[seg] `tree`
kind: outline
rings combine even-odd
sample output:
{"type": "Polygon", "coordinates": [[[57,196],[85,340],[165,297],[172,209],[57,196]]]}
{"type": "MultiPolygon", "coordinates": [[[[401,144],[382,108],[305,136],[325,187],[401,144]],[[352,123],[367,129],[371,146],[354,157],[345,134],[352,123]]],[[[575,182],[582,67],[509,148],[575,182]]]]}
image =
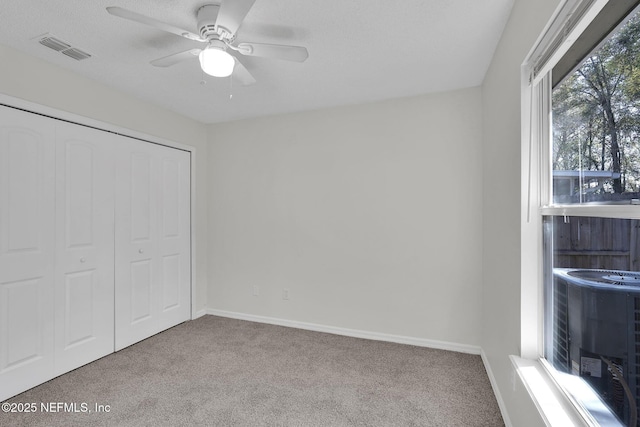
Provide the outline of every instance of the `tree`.
{"type": "Polygon", "coordinates": [[[628,191],[630,183],[637,189],[635,182],[639,182],[640,160],[638,145],[638,138],[640,127],[640,18],[635,16],[585,60],[578,70],[553,89],[554,139],[554,169],[610,170],[621,175],[612,182],[614,193],[628,191]]]}

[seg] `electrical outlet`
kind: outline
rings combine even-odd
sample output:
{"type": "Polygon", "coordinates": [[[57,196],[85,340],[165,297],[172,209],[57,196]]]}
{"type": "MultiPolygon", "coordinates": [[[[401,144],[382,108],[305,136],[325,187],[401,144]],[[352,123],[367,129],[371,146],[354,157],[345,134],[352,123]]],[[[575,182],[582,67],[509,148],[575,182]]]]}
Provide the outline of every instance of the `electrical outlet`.
{"type": "Polygon", "coordinates": [[[254,285],[253,288],[253,296],[258,296],[260,292],[260,290],[259,286],[254,285]]]}
{"type": "Polygon", "coordinates": [[[289,290],[287,289],[283,289],[282,295],[282,299],[285,300],[289,300],[289,290]]]}

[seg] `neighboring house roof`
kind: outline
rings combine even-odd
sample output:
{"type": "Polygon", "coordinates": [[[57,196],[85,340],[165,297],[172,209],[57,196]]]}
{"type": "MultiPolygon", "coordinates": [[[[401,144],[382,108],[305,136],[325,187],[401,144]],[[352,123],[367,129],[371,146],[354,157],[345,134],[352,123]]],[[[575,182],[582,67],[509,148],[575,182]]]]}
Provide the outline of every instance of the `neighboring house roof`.
{"type": "Polygon", "coordinates": [[[581,177],[584,179],[595,179],[599,178],[606,179],[617,179],[621,177],[621,175],[619,172],[605,171],[595,171],[587,170],[589,171],[566,170],[553,170],[553,178],[577,178],[581,177]]]}

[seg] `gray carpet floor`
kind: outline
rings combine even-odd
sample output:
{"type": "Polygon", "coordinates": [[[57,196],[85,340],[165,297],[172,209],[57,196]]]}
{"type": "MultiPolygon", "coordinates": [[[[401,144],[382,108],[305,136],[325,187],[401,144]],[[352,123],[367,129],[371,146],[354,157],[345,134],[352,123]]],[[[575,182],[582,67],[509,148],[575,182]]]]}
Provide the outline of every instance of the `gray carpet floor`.
{"type": "Polygon", "coordinates": [[[0,413],[0,426],[456,426],[504,426],[503,421],[480,356],[334,335],[205,315],[197,320],[187,322],[59,377],[8,400],[15,403],[37,403],[37,413],[0,413]],[[42,402],[76,404],[74,412],[44,413],[39,409],[42,402]],[[110,412],[95,412],[96,404],[101,406],[110,412]]]}

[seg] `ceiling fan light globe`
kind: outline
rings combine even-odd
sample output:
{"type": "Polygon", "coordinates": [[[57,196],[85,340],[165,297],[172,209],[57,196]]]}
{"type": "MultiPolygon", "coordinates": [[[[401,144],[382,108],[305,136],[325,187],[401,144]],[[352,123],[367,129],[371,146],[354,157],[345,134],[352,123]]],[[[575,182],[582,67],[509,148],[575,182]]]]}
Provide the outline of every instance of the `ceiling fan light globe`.
{"type": "Polygon", "coordinates": [[[221,49],[209,47],[209,48],[202,50],[199,55],[199,58],[202,70],[207,74],[216,77],[227,77],[232,74],[234,68],[235,62],[234,58],[227,52],[221,49]]]}

